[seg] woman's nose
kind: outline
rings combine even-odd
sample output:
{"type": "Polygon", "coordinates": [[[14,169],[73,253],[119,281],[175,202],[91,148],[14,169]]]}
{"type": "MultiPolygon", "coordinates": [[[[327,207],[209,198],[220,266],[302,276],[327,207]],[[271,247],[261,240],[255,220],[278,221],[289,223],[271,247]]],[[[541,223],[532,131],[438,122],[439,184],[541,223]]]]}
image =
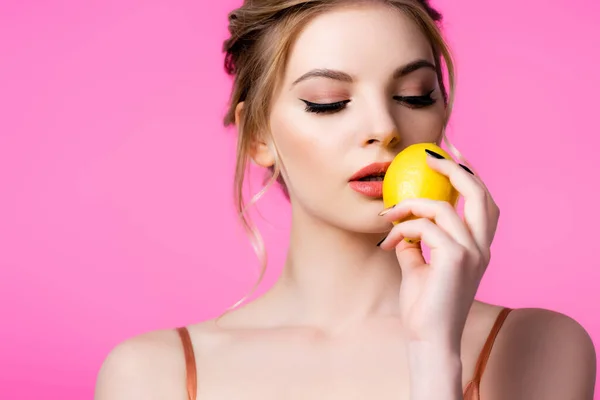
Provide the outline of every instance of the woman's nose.
{"type": "Polygon", "coordinates": [[[367,133],[364,137],[363,146],[366,146],[376,144],[385,147],[395,147],[400,141],[400,136],[397,125],[392,115],[386,110],[377,112],[377,115],[373,116],[371,125],[367,133]]]}

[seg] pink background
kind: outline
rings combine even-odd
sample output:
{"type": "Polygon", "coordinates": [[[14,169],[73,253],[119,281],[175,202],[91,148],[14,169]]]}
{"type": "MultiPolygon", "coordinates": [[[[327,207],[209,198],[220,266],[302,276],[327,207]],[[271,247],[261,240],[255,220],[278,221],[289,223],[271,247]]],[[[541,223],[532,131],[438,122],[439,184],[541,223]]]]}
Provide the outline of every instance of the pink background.
{"type": "MultiPolygon", "coordinates": [[[[122,339],[150,330],[192,323],[215,315],[242,297],[257,276],[257,261],[236,220],[231,194],[235,132],[221,127],[230,84],[222,69],[221,43],[226,34],[226,15],[239,1],[177,0],[29,1],[3,0],[0,9],[0,399],[92,399],[96,373],[107,352],[122,339]]],[[[450,136],[486,179],[503,211],[492,264],[480,290],[479,299],[515,307],[544,307],[564,312],[582,323],[600,346],[600,263],[598,259],[599,114],[600,6],[596,0],[541,0],[523,1],[439,0],[435,2],[445,14],[447,33],[456,55],[459,73],[457,103],[450,136]]],[[[285,252],[288,206],[276,189],[260,202],[266,222],[260,223],[272,260],[263,291],[277,276],[285,252]]]]}

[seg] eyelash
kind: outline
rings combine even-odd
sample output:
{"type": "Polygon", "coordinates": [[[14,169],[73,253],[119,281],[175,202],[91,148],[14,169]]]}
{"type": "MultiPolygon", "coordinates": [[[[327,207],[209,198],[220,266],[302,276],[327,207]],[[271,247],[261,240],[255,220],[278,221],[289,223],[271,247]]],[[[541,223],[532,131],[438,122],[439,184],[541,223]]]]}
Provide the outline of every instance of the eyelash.
{"type": "MultiPolygon", "coordinates": [[[[393,99],[398,102],[406,105],[410,108],[423,108],[435,104],[436,100],[431,97],[434,91],[434,89],[423,95],[419,96],[393,96],[393,99]]],[[[332,103],[314,103],[304,100],[302,100],[306,105],[305,111],[318,114],[327,113],[334,113],[342,110],[351,100],[345,100],[332,103]]]]}
{"type": "Polygon", "coordinates": [[[331,113],[335,112],[340,111],[351,101],[349,100],[345,100],[337,102],[324,104],[322,103],[314,103],[304,100],[302,100],[306,105],[305,111],[314,113],[318,114],[325,113],[331,113]]]}

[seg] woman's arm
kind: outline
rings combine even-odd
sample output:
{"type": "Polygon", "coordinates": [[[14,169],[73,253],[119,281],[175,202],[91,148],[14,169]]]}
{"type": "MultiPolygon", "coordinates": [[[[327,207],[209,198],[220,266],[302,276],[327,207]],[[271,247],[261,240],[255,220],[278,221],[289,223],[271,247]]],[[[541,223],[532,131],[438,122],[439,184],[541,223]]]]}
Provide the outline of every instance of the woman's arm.
{"type": "Polygon", "coordinates": [[[450,346],[441,345],[437,346],[422,342],[413,342],[408,345],[408,358],[410,370],[410,382],[411,400],[456,400],[463,399],[462,386],[462,366],[459,350],[452,350],[450,346]]]}
{"type": "Polygon", "coordinates": [[[399,221],[379,245],[384,250],[395,250],[402,273],[402,283],[399,295],[400,317],[409,337],[408,354],[410,366],[411,400],[462,400],[460,349],[464,327],[476,293],[490,260],[490,247],[496,231],[500,210],[482,181],[467,168],[427,148],[427,162],[430,167],[448,178],[453,186],[464,198],[464,219],[460,216],[454,206],[447,202],[421,198],[407,199],[384,211],[379,215],[391,222],[399,221]],[[429,260],[425,260],[421,243],[425,244],[430,250],[429,260]],[[414,239],[407,242],[404,238],[414,239]]]}

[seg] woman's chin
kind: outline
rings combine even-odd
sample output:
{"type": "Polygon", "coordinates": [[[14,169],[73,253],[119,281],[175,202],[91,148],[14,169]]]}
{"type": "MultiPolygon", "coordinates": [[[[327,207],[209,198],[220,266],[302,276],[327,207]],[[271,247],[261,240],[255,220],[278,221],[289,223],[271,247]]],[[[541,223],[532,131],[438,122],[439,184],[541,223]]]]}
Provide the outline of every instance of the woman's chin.
{"type": "Polygon", "coordinates": [[[380,219],[374,221],[372,217],[361,223],[356,223],[355,227],[352,230],[358,233],[365,234],[386,234],[392,229],[392,225],[381,220],[381,217],[377,217],[380,219]]]}

